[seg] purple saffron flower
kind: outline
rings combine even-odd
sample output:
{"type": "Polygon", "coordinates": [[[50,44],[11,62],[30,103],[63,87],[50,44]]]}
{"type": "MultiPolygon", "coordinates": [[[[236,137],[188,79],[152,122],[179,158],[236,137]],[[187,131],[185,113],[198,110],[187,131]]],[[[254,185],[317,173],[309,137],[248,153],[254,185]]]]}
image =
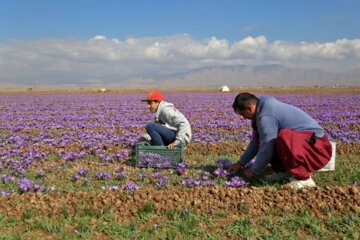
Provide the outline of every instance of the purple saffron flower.
{"type": "Polygon", "coordinates": [[[160,188],[167,188],[168,184],[168,177],[166,176],[162,177],[159,178],[159,183],[156,183],[157,187],[160,188]]]}
{"type": "Polygon", "coordinates": [[[17,178],[18,185],[20,189],[21,192],[26,192],[30,191],[33,187],[32,182],[30,179],[24,178],[19,178],[18,180],[17,178]]]}
{"type": "Polygon", "coordinates": [[[354,217],[354,216],[355,215],[351,214],[349,216],[349,223],[350,225],[352,221],[354,217]]]}
{"type": "Polygon", "coordinates": [[[45,187],[41,185],[34,185],[33,187],[35,191],[39,192],[43,192],[45,189],[45,187]]]}
{"type": "Polygon", "coordinates": [[[116,175],[117,178],[126,178],[126,174],[123,172],[117,172],[116,175]]]}
{"type": "Polygon", "coordinates": [[[184,162],[183,163],[179,163],[178,166],[179,167],[175,170],[180,174],[184,174],[185,172],[185,168],[189,167],[189,164],[188,164],[184,162]]]}
{"type": "Polygon", "coordinates": [[[152,173],[152,177],[156,178],[160,178],[162,176],[161,172],[157,172],[153,174],[152,173]]]}
{"type": "Polygon", "coordinates": [[[221,164],[222,164],[224,169],[226,169],[232,165],[233,163],[228,159],[219,159],[215,162],[221,164]]]}
{"type": "Polygon", "coordinates": [[[130,181],[131,182],[126,182],[128,183],[124,184],[122,189],[124,190],[128,190],[132,192],[133,191],[138,189],[141,188],[137,186],[134,182],[130,181]]]}
{"type": "Polygon", "coordinates": [[[240,177],[234,177],[230,180],[232,181],[225,181],[225,185],[228,185],[226,186],[236,188],[243,187],[244,187],[248,185],[250,183],[241,180],[240,177]]]}
{"type": "Polygon", "coordinates": [[[229,175],[229,171],[228,173],[227,171],[220,168],[219,168],[215,170],[214,173],[216,175],[220,178],[224,178],[225,176],[229,175]]]}
{"type": "Polygon", "coordinates": [[[117,172],[121,172],[125,171],[125,167],[121,166],[120,166],[116,168],[115,171],[115,172],[119,173],[117,172]]]}
{"type": "Polygon", "coordinates": [[[79,180],[81,176],[79,175],[73,175],[72,177],[74,181],[75,181],[79,180]]]}
{"type": "Polygon", "coordinates": [[[96,173],[96,176],[101,180],[108,180],[112,178],[110,177],[112,177],[110,173],[104,172],[98,172],[100,173],[96,173]]]}
{"type": "Polygon", "coordinates": [[[148,177],[148,175],[144,173],[140,173],[139,176],[140,180],[144,180],[144,178],[148,177]]]}
{"type": "Polygon", "coordinates": [[[88,169],[80,168],[78,171],[78,175],[83,176],[87,176],[85,175],[89,174],[89,170],[88,169]]]}

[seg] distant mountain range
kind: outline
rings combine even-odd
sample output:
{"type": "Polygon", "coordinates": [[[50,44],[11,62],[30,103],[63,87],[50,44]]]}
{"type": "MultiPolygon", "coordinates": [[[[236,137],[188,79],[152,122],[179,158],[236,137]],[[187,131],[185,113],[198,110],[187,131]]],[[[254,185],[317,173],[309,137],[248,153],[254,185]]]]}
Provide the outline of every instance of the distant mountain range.
{"type": "Polygon", "coordinates": [[[190,71],[185,73],[177,74],[173,76],[169,76],[159,81],[160,84],[165,86],[184,87],[218,87],[222,85],[227,85],[230,87],[247,87],[270,86],[274,87],[287,86],[360,86],[360,69],[344,73],[333,73],[315,69],[299,69],[286,67],[279,65],[266,65],[253,67],[242,65],[238,65],[236,66],[225,66],[207,67],[190,71]]]}
{"type": "Polygon", "coordinates": [[[51,74],[42,76],[29,77],[25,79],[20,79],[9,82],[0,82],[0,89],[7,89],[18,88],[23,89],[32,88],[36,89],[41,88],[88,88],[86,87],[116,89],[123,88],[154,88],[158,87],[191,88],[218,88],[221,86],[226,85],[231,88],[252,87],[282,87],[305,86],[340,86],[348,87],[355,86],[360,87],[360,68],[343,73],[332,73],[317,69],[305,69],[293,68],[272,64],[273,65],[251,66],[242,65],[230,66],[218,66],[195,69],[185,72],[181,72],[166,74],[153,72],[146,75],[139,74],[122,78],[116,75],[100,76],[94,81],[88,81],[89,76],[84,74],[61,72],[55,76],[51,74]]]}

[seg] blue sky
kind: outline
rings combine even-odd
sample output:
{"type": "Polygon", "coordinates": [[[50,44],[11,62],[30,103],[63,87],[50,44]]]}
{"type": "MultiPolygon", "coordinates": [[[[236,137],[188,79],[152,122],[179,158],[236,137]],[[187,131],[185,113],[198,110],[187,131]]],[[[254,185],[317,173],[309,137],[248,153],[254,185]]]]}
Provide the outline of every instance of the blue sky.
{"type": "MultiPolygon", "coordinates": [[[[290,68],[304,69],[337,73],[352,72],[352,81],[357,81],[360,70],[360,0],[286,0],[241,1],[237,0],[194,0],[172,1],[168,0],[126,1],[105,0],[101,1],[87,0],[0,0],[0,86],[15,84],[23,86],[34,83],[46,85],[87,85],[124,84],[140,86],[154,84],[160,79],[172,83],[187,82],[202,78],[197,75],[178,77],[195,70],[211,67],[222,67],[278,65],[290,68]]],[[[235,82],[238,77],[235,72],[219,75],[220,80],[231,75],[235,82]]]]}
{"type": "Polygon", "coordinates": [[[360,37],[360,0],[335,0],[271,1],[267,0],[259,1],[220,0],[176,1],[165,0],[143,1],[121,1],[107,0],[101,1],[85,0],[64,0],[60,1],[38,0],[0,0],[0,41],[5,41],[10,38],[23,40],[28,39],[54,37],[59,38],[70,36],[81,39],[88,39],[96,35],[102,35],[112,38],[124,39],[128,35],[139,37],[152,36],[163,36],[187,33],[198,39],[202,39],[211,37],[224,38],[230,41],[237,41],[249,35],[254,36],[265,35],[269,41],[332,41],[343,38],[351,39],[360,37]]]}

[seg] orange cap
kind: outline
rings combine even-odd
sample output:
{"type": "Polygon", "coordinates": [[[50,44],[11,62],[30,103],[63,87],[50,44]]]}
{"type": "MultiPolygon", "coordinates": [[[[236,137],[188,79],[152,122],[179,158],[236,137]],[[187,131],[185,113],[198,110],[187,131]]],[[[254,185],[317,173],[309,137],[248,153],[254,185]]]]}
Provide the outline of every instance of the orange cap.
{"type": "Polygon", "coordinates": [[[148,98],[140,101],[153,101],[155,100],[160,102],[164,100],[164,98],[162,94],[156,91],[153,91],[149,93],[147,97],[148,98]]]}

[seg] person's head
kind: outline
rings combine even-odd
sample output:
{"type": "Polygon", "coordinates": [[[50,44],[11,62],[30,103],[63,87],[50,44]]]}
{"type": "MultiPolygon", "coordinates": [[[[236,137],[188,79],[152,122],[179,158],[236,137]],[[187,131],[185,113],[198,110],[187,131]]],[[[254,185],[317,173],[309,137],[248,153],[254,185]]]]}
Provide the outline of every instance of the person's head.
{"type": "Polygon", "coordinates": [[[254,120],[256,116],[256,107],[259,100],[257,97],[252,94],[248,93],[244,92],[246,93],[241,93],[237,95],[232,106],[236,114],[242,116],[246,119],[254,120]]]}
{"type": "Polygon", "coordinates": [[[160,102],[164,100],[164,98],[162,94],[156,91],[153,91],[148,94],[147,99],[141,100],[142,101],[147,102],[148,107],[151,113],[155,113],[157,110],[160,103],[160,102]]]}

